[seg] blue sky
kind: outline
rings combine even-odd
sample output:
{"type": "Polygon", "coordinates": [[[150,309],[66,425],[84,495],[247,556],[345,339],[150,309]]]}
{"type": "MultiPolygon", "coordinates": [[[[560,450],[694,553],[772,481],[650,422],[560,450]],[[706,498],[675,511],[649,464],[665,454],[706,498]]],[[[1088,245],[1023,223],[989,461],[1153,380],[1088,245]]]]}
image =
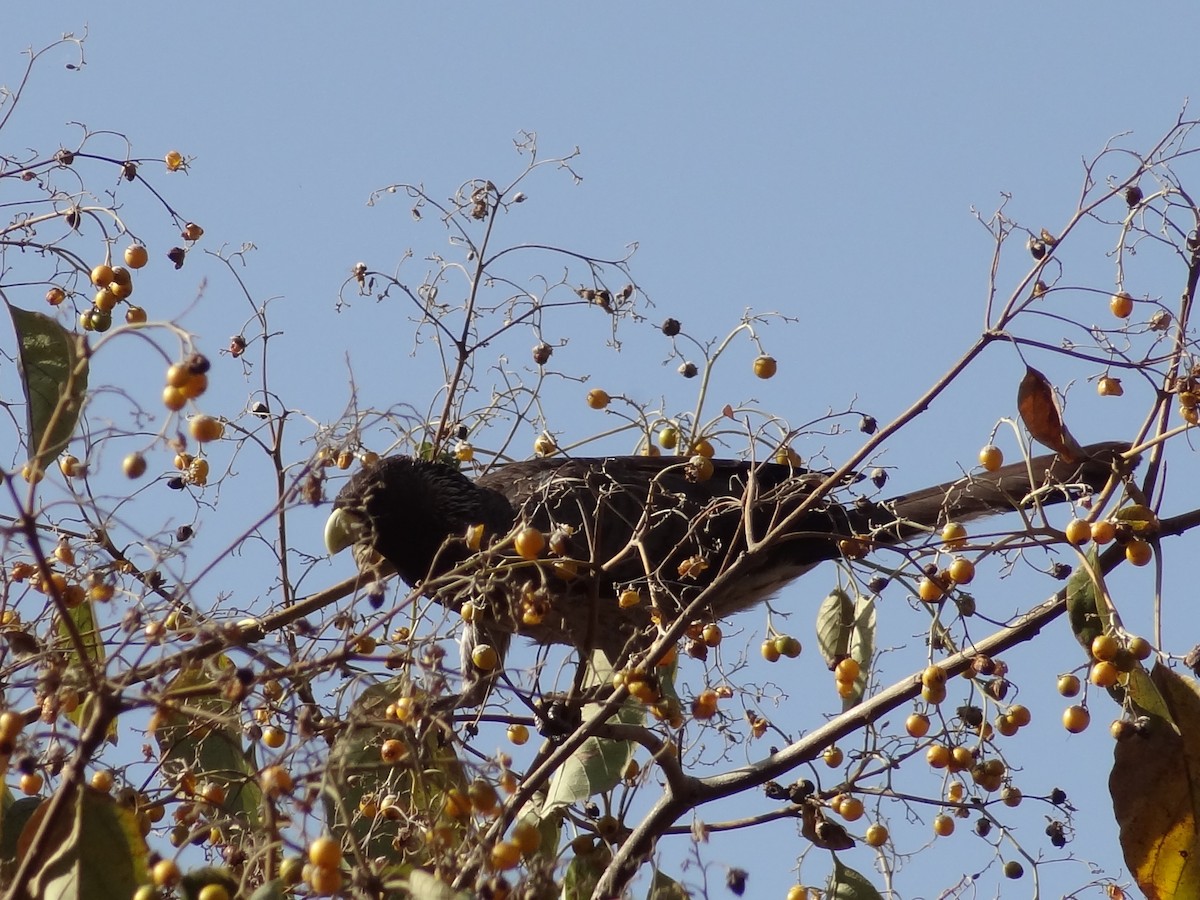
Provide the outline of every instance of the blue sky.
{"type": "MultiPolygon", "coordinates": [[[[364,404],[383,406],[427,396],[438,376],[412,357],[402,309],[362,299],[337,314],[335,295],[357,260],[390,272],[410,246],[416,255],[403,272],[423,272],[422,256],[446,245],[435,225],[414,222],[399,196],[366,206],[370,192],[393,182],[419,182],[441,197],[472,176],[503,182],[521,170],[512,142],[521,130],[536,131],[543,156],[583,151],[573,164],[584,180],[543,173],[525,189],[531,198],[502,222],[506,240],[548,242],[613,257],[637,241],[633,271],[657,308],[619,356],[583,339],[570,346],[596,386],[681,407],[689,396],[652,325],[671,314],[697,335],[722,335],[746,307],[797,317],[796,325],[767,329],[765,346],[780,359],[780,376],[766,384],[747,375],[750,346],[721,389],[802,422],[853,402],[885,421],[909,404],[973,340],[981,326],[992,243],[969,210],[988,215],[1010,191],[1009,213],[1031,228],[1060,226],[1074,210],[1085,158],[1126,130],[1129,146],[1148,147],[1172,125],[1197,84],[1191,53],[1170,36],[1194,34],[1200,11],[1188,4],[1057,4],[638,4],[376,4],[328,5],[122,3],[118,12],[70,0],[23,6],[0,34],[0,81],[13,85],[22,67],[18,51],[88,27],[85,69],[66,72],[64,51],[38,73],[5,137],[4,151],[74,142],[73,121],[125,134],[139,156],[155,158],[174,148],[194,159],[189,175],[156,178],[175,206],[206,229],[205,247],[256,245],[241,275],[258,302],[274,296],[276,386],[320,423],[336,420],[346,407],[351,369],[364,404]]],[[[1052,674],[1082,661],[1061,623],[1052,654],[1025,658],[1028,702],[1044,725],[1019,753],[1028,794],[1066,787],[1085,826],[1069,849],[1122,875],[1105,787],[1110,745],[1102,728],[1069,740],[1059,732],[1052,674]]],[[[1011,415],[1023,363],[1001,346],[886,453],[897,491],[953,476],[973,458],[999,418],[1011,415]]],[[[214,354],[251,314],[226,271],[199,257],[179,274],[148,270],[143,290],[163,314],[175,315],[204,293],[182,320],[214,354]]],[[[748,868],[758,896],[783,896],[787,866],[762,867],[762,837],[715,841],[705,861],[748,868]]],[[[1083,441],[1119,438],[1141,408],[1113,414],[1084,382],[1073,396],[1074,430],[1083,441]]],[[[903,897],[930,896],[964,848],[981,843],[961,828],[954,847],[912,860],[896,880],[903,897]]],[[[811,641],[808,608],[832,585],[832,570],[789,591],[796,631],[811,641]]],[[[1067,862],[1041,868],[1046,895],[1079,888],[1091,879],[1084,865],[1067,862]]],[[[1111,268],[1098,241],[1070,274],[1073,282],[1111,287],[1111,268]]],[[[600,429],[580,402],[553,421],[570,438],[600,429]]],[[[775,825],[771,856],[798,855],[804,843],[786,826],[775,825]]],[[[1022,819],[1021,838],[1047,852],[1039,810],[1022,819]]],[[[1039,360],[1057,382],[1095,374],[1048,357],[1039,360]]],[[[1012,251],[1001,266],[1000,285],[1016,283],[1029,258],[1012,251]]],[[[215,411],[231,416],[246,402],[244,386],[233,383],[215,411]]],[[[347,574],[342,561],[311,574],[313,587],[347,574]]],[[[1006,612],[1029,601],[995,586],[995,604],[1006,612]]],[[[310,552],[319,553],[321,511],[312,512],[310,552]]],[[[766,809],[758,797],[713,816],[766,809]]],[[[849,863],[869,870],[869,854],[860,849],[849,863]]],[[[165,248],[169,229],[145,235],[165,248]]]]}

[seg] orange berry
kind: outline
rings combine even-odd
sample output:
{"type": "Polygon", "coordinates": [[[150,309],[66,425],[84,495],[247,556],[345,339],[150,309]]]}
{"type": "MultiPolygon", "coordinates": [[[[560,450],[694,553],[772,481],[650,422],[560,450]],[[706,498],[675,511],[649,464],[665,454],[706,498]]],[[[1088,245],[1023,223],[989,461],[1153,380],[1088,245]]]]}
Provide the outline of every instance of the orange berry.
{"type": "Polygon", "coordinates": [[[113,270],[108,264],[101,264],[92,269],[90,275],[90,279],[93,285],[99,288],[107,287],[113,280],[113,270]]]}
{"type": "Polygon", "coordinates": [[[844,760],[844,754],[842,750],[836,746],[829,746],[823,753],[823,761],[831,768],[835,768],[841,765],[844,760]]]}
{"type": "Polygon", "coordinates": [[[1110,309],[1114,316],[1124,319],[1130,316],[1134,307],[1134,303],[1131,296],[1128,292],[1122,291],[1115,294],[1110,297],[1110,309]]]}
{"type": "Polygon", "coordinates": [[[864,839],[867,844],[873,848],[878,848],[882,846],[887,842],[889,835],[888,829],[880,823],[872,823],[865,832],[864,839]]]}
{"type": "Polygon", "coordinates": [[[854,682],[859,676],[861,672],[861,667],[858,661],[850,657],[840,660],[835,669],[835,680],[842,682],[854,682]]]}
{"type": "Polygon", "coordinates": [[[1147,542],[1139,539],[1133,539],[1128,542],[1125,547],[1125,552],[1126,558],[1133,566],[1145,566],[1153,559],[1153,553],[1151,545],[1147,542]]]}

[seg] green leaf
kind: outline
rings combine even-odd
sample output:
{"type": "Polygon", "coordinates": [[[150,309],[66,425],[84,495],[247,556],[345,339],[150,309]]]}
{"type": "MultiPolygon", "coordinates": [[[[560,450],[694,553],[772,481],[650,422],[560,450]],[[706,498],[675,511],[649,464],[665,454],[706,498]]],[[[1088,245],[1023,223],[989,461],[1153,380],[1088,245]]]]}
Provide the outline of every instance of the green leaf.
{"type": "Polygon", "coordinates": [[[831,668],[842,658],[849,654],[850,643],[855,614],[855,604],[846,592],[839,588],[832,591],[822,602],[817,612],[816,627],[819,650],[827,666],[831,668]]]}
{"type": "Polygon", "coordinates": [[[348,726],[331,749],[324,789],[327,820],[334,833],[341,836],[348,829],[367,857],[384,857],[396,862],[389,875],[407,875],[413,867],[426,863],[429,853],[423,842],[408,850],[409,822],[416,821],[435,823],[456,841],[464,839],[463,824],[442,817],[446,795],[452,787],[465,792],[468,778],[443,725],[434,719],[420,732],[386,717],[387,706],[400,698],[411,696],[411,682],[402,675],[368,687],[343,715],[348,726]],[[388,797],[396,801],[399,817],[366,817],[359,810],[368,794],[379,804],[388,797]],[[395,764],[384,762],[380,754],[383,742],[392,739],[402,741],[405,756],[395,764]]]}
{"type": "Polygon", "coordinates": [[[843,711],[848,710],[859,703],[865,691],[873,655],[876,629],[876,607],[874,598],[860,596],[855,604],[854,617],[850,630],[849,655],[860,664],[859,674],[855,680],[853,694],[843,699],[843,711]]]}
{"type": "Polygon", "coordinates": [[[612,857],[611,851],[605,844],[601,843],[589,852],[575,855],[568,864],[563,877],[560,900],[588,900],[591,896],[612,857]]]}
{"type": "Polygon", "coordinates": [[[1094,545],[1087,555],[1087,565],[1080,565],[1068,581],[1066,603],[1069,623],[1077,640],[1089,655],[1093,639],[1105,631],[1108,625],[1109,613],[1107,605],[1100,597],[1101,586],[1097,580],[1099,576],[1099,550],[1094,545]]]}
{"type": "Polygon", "coordinates": [[[646,900],[690,900],[691,895],[678,882],[656,869],[653,878],[646,900]]]}
{"type": "MultiPolygon", "coordinates": [[[[544,807],[545,814],[614,788],[621,780],[635,749],[633,741],[589,737],[552,776],[548,785],[544,807]]],[[[638,702],[629,698],[609,721],[632,725],[642,725],[645,719],[644,707],[638,702]]],[[[600,708],[595,703],[583,706],[582,714],[585,721],[600,708]]]]}
{"type": "MultiPolygon", "coordinates": [[[[106,658],[104,643],[95,621],[94,608],[89,601],[67,611],[82,641],[82,655],[78,650],[64,621],[58,621],[59,647],[65,650],[67,661],[67,671],[66,680],[70,683],[84,685],[90,681],[87,670],[98,671],[102,669],[106,658]]],[[[82,702],[67,716],[81,729],[92,716],[95,697],[89,692],[85,692],[82,702]]],[[[117,743],[118,727],[117,717],[113,717],[109,724],[107,739],[113,744],[117,743]]]]}
{"type": "Polygon", "coordinates": [[[430,873],[421,869],[415,869],[408,875],[408,888],[412,900],[471,900],[472,895],[465,892],[456,892],[447,884],[430,873]]]}
{"type": "MultiPolygon", "coordinates": [[[[165,693],[169,698],[172,692],[189,695],[186,707],[159,708],[162,723],[155,732],[165,766],[171,773],[185,767],[194,773],[198,783],[213,782],[225,787],[226,796],[221,808],[228,814],[240,817],[252,828],[260,823],[262,793],[257,781],[258,768],[252,748],[243,748],[238,706],[222,697],[210,667],[183,668],[172,680],[165,693]],[[204,696],[202,689],[211,689],[214,693],[204,696]]],[[[228,657],[220,656],[210,663],[222,669],[233,667],[228,657]]]]}
{"type": "Polygon", "coordinates": [[[17,339],[21,378],[26,400],[27,424],[27,449],[30,460],[42,469],[66,447],[77,424],[86,392],[88,376],[88,358],[80,354],[82,341],[66,330],[54,319],[41,313],[23,310],[8,304],[17,339]]]}
{"type": "Polygon", "coordinates": [[[263,884],[250,895],[249,900],[284,900],[287,896],[286,889],[281,879],[277,878],[263,884]]]}
{"type": "Polygon", "coordinates": [[[830,876],[825,896],[826,900],[882,900],[882,896],[866,877],[855,870],[843,865],[835,856],[834,861],[834,870],[830,876]]]}
{"type": "Polygon", "coordinates": [[[229,869],[207,866],[191,870],[184,874],[180,886],[184,900],[199,900],[201,892],[208,884],[218,884],[224,886],[231,897],[237,896],[239,886],[229,869]]]}
{"type": "Polygon", "coordinates": [[[4,785],[4,794],[6,801],[3,814],[3,826],[0,830],[0,874],[6,881],[15,870],[18,859],[18,842],[21,834],[30,818],[42,802],[41,798],[31,797],[13,798],[10,790],[4,785]]]}
{"type": "MultiPolygon", "coordinates": [[[[147,862],[148,849],[133,811],[117,804],[109,794],[84,786],[77,795],[74,809],[55,824],[51,836],[51,854],[29,882],[32,896],[62,900],[128,900],[139,885],[148,881],[147,862]]],[[[22,859],[28,854],[33,838],[40,829],[49,805],[47,801],[40,804],[25,826],[19,840],[18,852],[22,859]]]]}

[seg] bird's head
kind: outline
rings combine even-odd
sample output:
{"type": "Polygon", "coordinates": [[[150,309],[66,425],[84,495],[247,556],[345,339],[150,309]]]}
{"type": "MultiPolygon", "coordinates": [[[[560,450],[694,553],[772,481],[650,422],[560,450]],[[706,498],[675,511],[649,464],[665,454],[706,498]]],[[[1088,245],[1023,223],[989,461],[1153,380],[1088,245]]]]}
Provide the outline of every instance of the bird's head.
{"type": "Polygon", "coordinates": [[[481,524],[492,534],[507,532],[515,518],[512,508],[499,493],[480,488],[451,465],[395,455],[361,468],[339,492],[324,531],[326,547],[332,554],[353,546],[361,565],[364,551],[374,551],[391,563],[406,582],[413,585],[427,578],[433,569],[448,568],[468,555],[467,549],[445,546],[448,539],[463,536],[469,526],[481,524]]]}

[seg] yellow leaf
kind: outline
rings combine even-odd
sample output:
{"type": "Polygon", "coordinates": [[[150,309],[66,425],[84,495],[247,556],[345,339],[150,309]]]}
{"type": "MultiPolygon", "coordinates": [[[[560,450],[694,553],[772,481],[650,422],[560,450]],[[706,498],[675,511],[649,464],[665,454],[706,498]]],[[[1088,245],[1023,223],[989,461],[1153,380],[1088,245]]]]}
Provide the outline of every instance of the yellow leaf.
{"type": "Polygon", "coordinates": [[[1150,716],[1145,731],[1117,742],[1109,785],[1126,863],[1147,900],[1200,896],[1200,842],[1196,828],[1197,808],[1200,804],[1200,688],[1194,680],[1178,674],[1159,664],[1149,674],[1170,712],[1176,727],[1162,718],[1150,716]]]}

